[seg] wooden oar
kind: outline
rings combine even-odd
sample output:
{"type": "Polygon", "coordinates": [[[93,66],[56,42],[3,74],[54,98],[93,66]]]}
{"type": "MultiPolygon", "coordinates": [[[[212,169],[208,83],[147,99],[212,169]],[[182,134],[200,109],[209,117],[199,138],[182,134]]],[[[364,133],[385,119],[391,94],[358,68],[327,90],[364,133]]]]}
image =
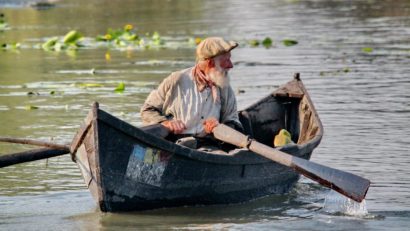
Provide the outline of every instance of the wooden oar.
{"type": "Polygon", "coordinates": [[[27,144],[46,147],[46,148],[37,149],[31,150],[15,153],[4,155],[0,155],[0,168],[5,167],[16,164],[33,161],[63,155],[69,153],[69,149],[68,145],[64,145],[42,141],[28,139],[14,138],[4,137],[0,137],[0,142],[16,143],[21,144],[27,144]]]}
{"type": "Polygon", "coordinates": [[[16,164],[32,161],[48,158],[62,155],[70,153],[69,152],[68,146],[66,149],[60,149],[62,148],[56,149],[44,148],[31,150],[27,151],[10,154],[4,155],[0,155],[0,168],[5,167],[16,164]]]}
{"type": "Polygon", "coordinates": [[[67,145],[64,145],[53,143],[42,141],[28,139],[16,138],[4,137],[0,137],[0,142],[16,143],[21,144],[27,144],[46,147],[57,149],[63,149],[63,150],[67,148],[67,145]]]}
{"type": "Polygon", "coordinates": [[[220,124],[213,129],[213,133],[216,139],[241,147],[247,148],[257,154],[281,164],[289,167],[324,186],[332,189],[360,203],[365,197],[370,184],[369,180],[353,174],[325,166],[300,158],[288,154],[275,149],[251,139],[247,136],[223,124],[220,124]]]}

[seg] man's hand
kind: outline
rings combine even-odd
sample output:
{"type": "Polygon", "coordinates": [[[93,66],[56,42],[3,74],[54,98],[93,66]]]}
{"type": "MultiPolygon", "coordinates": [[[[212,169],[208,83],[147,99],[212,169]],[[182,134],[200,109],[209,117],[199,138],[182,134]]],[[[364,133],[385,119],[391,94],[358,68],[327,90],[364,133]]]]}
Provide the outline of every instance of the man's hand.
{"type": "Polygon", "coordinates": [[[167,120],[161,123],[165,127],[170,130],[170,132],[174,133],[175,134],[181,134],[186,128],[185,124],[180,120],[167,120]]]}
{"type": "Polygon", "coordinates": [[[203,122],[204,129],[206,134],[211,134],[213,129],[219,124],[219,122],[216,118],[212,117],[211,117],[207,119],[203,122]]]}

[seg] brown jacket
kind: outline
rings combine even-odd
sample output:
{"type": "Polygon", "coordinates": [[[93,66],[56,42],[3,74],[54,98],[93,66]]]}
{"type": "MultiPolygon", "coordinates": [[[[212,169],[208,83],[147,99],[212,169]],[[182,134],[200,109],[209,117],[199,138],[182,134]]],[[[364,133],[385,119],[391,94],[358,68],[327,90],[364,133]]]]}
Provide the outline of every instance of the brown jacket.
{"type": "Polygon", "coordinates": [[[242,131],[242,126],[239,121],[236,100],[233,89],[229,86],[224,88],[218,88],[218,99],[215,101],[213,100],[211,90],[207,88],[201,92],[199,90],[192,74],[192,67],[184,70],[176,72],[165,78],[156,90],[152,91],[146,100],[141,110],[141,115],[144,125],[159,123],[168,119],[178,119],[185,123],[187,128],[183,134],[192,134],[198,136],[205,136],[202,123],[206,118],[214,117],[222,123],[227,124],[242,131]]]}

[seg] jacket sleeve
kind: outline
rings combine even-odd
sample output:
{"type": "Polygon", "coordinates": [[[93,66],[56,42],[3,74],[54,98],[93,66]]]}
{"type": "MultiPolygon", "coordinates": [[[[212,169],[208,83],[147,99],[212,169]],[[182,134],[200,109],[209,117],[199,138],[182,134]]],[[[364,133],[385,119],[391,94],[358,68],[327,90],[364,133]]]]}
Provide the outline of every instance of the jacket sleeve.
{"type": "Polygon", "coordinates": [[[171,92],[173,88],[174,82],[174,77],[173,79],[174,74],[171,75],[164,79],[157,89],[152,91],[147,98],[141,109],[141,115],[142,121],[144,125],[148,125],[160,123],[168,119],[164,113],[165,109],[164,110],[164,105],[171,92]]]}
{"type": "Polygon", "coordinates": [[[237,108],[237,104],[235,95],[233,90],[230,86],[220,92],[224,95],[221,95],[221,123],[222,123],[233,128],[238,131],[243,132],[244,130],[242,125],[239,119],[237,108]]]}

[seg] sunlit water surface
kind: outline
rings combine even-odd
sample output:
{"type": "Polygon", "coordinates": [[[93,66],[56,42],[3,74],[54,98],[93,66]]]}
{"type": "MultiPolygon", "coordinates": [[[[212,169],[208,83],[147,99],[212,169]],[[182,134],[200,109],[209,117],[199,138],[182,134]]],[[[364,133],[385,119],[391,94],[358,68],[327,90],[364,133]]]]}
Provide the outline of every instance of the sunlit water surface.
{"type": "MultiPolygon", "coordinates": [[[[177,208],[121,214],[104,214],[98,211],[77,169],[68,156],[18,165],[0,169],[0,230],[103,230],[167,229],[298,230],[403,230],[410,225],[410,162],[409,158],[410,134],[409,120],[410,112],[410,2],[405,0],[391,1],[306,1],[302,0],[274,1],[97,1],[56,1],[54,7],[38,8],[29,5],[35,1],[18,1],[0,0],[0,13],[4,14],[9,27],[0,32],[0,43],[21,43],[20,49],[0,50],[0,135],[45,140],[62,143],[69,143],[93,101],[99,101],[102,108],[135,125],[140,125],[139,110],[145,98],[170,72],[192,66],[194,62],[194,47],[185,42],[190,38],[218,35],[237,40],[241,45],[232,52],[235,67],[230,73],[240,109],[248,106],[291,78],[294,72],[299,72],[310,93],[324,125],[325,133],[321,144],[315,151],[311,160],[369,178],[372,182],[365,204],[355,205],[313,182],[303,178],[289,194],[262,198],[248,203],[233,205],[177,208]],[[120,49],[92,45],[76,51],[47,52],[39,48],[39,44],[54,36],[62,36],[70,30],[77,29],[90,41],[110,28],[120,28],[129,23],[135,25],[141,34],[158,32],[173,45],[163,49],[120,49]],[[271,48],[252,47],[246,42],[252,39],[262,39],[269,37],[275,42],[271,48]],[[119,82],[125,82],[126,90],[121,95],[113,91],[119,82]],[[286,47],[281,42],[284,38],[299,41],[296,46],[286,47]],[[101,84],[101,87],[78,87],[85,83],[101,84]],[[26,110],[28,105],[37,106],[38,110],[26,110]]],[[[0,144],[0,153],[4,154],[28,149],[20,145],[0,144]]]]}

